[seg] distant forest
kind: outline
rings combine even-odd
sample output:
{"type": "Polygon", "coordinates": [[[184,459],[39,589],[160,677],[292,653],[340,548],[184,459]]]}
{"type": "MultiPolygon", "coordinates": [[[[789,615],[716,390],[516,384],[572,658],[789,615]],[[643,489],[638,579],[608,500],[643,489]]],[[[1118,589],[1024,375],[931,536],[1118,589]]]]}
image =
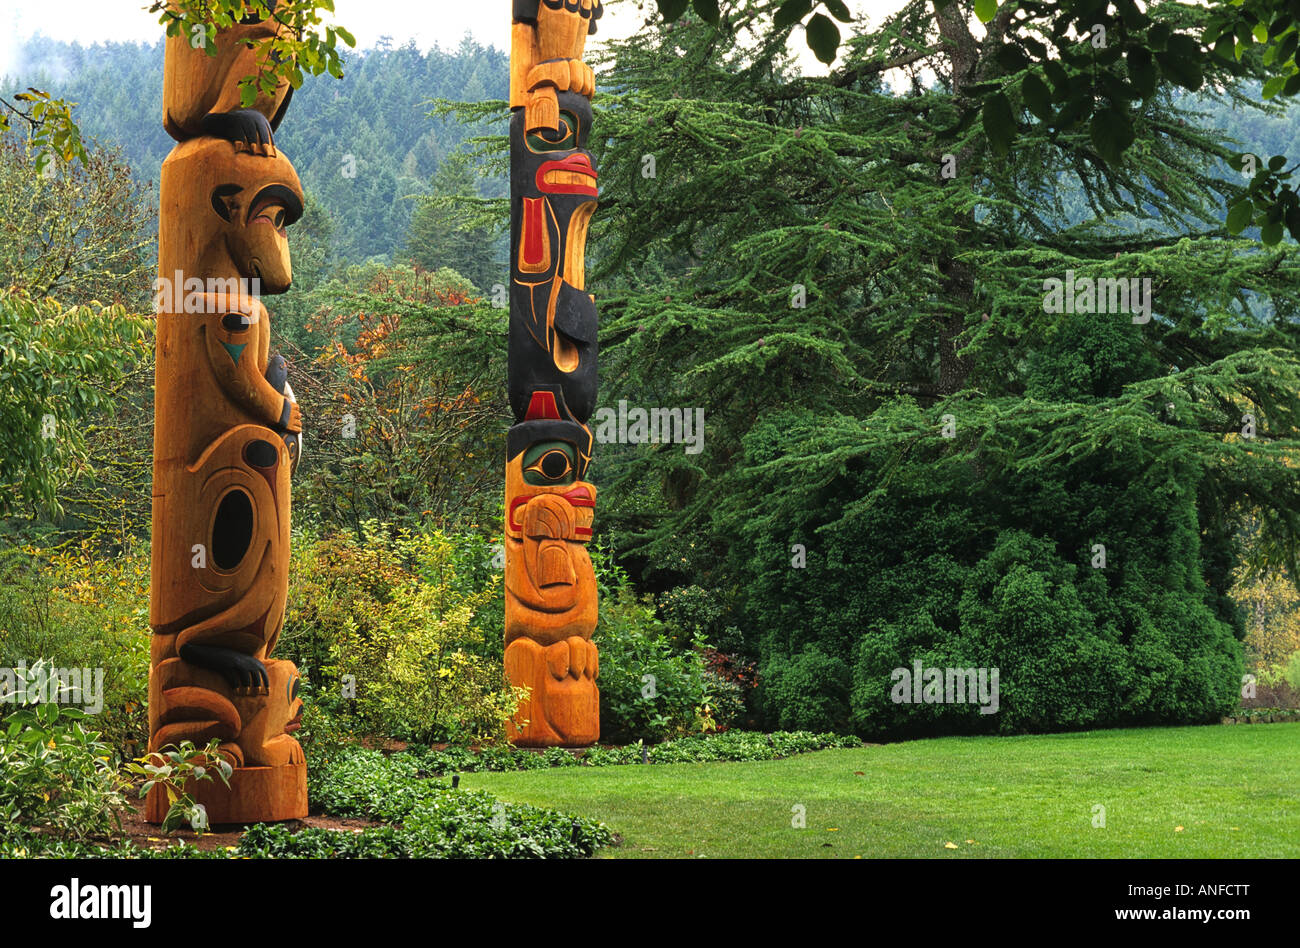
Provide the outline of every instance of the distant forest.
{"type": "MultiPolygon", "coordinates": [[[[419,51],[413,43],[398,47],[382,40],[376,48],[349,54],[342,81],[329,78],[311,81],[295,92],[295,102],[276,140],[294,162],[309,198],[327,218],[331,262],[340,265],[401,256],[419,196],[431,193],[431,180],[448,156],[458,153],[466,139],[484,131],[429,116],[431,99],[477,102],[508,98],[508,54],[476,43],[468,35],[454,51],[419,51]]],[[[157,184],[161,164],[174,144],[161,124],[163,40],[154,44],[108,43],[85,47],[36,36],[22,47],[16,76],[3,76],[0,85],[7,93],[32,85],[79,104],[74,113],[86,138],[117,147],[141,183],[157,184]]],[[[484,177],[476,183],[482,197],[503,195],[505,179],[484,177]]]]}
{"type": "MultiPolygon", "coordinates": [[[[297,168],[313,208],[303,227],[323,243],[327,273],[352,263],[405,261],[413,214],[423,197],[437,194],[434,177],[449,157],[461,153],[468,138],[505,129],[477,128],[430,115],[432,101],[479,102],[507,99],[509,54],[477,43],[468,34],[454,51],[420,51],[412,42],[399,47],[388,41],[348,55],[343,80],[323,78],[305,83],[276,139],[297,168]]],[[[0,77],[0,88],[10,93],[31,85],[78,103],[75,114],[85,136],[101,144],[120,147],[123,158],[146,188],[156,185],[161,164],[174,144],[161,126],[163,44],[106,43],[85,47],[35,36],[21,48],[18,75],[0,77]]],[[[1209,116],[1204,127],[1224,130],[1246,150],[1262,156],[1300,154],[1300,109],[1291,104],[1270,115],[1205,101],[1197,107],[1209,116]]],[[[482,198],[502,197],[508,185],[504,176],[484,173],[471,177],[462,168],[446,168],[447,180],[464,187],[469,180],[482,198]]],[[[1064,203],[1069,225],[1091,216],[1081,195],[1064,203]]],[[[491,270],[501,251],[499,238],[482,248],[481,269],[491,270]]],[[[472,273],[462,273],[486,291],[491,283],[472,273]]],[[[1075,186],[1070,175],[1061,175],[1063,187],[1075,186]]],[[[464,260],[447,261],[465,271],[464,260]]]]}

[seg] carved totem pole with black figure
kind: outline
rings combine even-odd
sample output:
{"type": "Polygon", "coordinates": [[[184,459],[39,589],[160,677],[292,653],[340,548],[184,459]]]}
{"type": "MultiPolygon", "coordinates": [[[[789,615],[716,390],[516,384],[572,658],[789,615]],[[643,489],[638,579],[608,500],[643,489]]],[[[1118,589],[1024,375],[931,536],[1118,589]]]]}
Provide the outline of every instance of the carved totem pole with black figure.
{"type": "MultiPolygon", "coordinates": [[[[213,823],[283,820],[307,815],[306,766],[294,733],[300,720],[299,674],[292,662],[271,659],[285,616],[290,546],[290,477],[299,459],[302,424],[282,357],[270,353],[269,314],[258,296],[286,292],[292,279],[286,229],[303,214],[303,193],[294,168],[272,140],[292,93],[287,81],[240,109],[239,79],[257,73],[259,52],[248,45],[276,35],[280,24],[252,16],[216,36],[217,55],[193,47],[187,35],[166,40],[164,127],[178,142],[161,168],[152,541],[150,751],[192,740],[198,748],[217,738],[221,753],[234,767],[228,790],[219,780],[199,782],[191,789],[213,823]]],[[[148,801],[148,819],[160,823],[169,805],[156,786],[148,801]]]]}
{"type": "Polygon", "coordinates": [[[589,745],[599,738],[598,653],[591,639],[597,620],[597,586],[586,546],[591,537],[596,491],[585,479],[594,441],[587,422],[595,407],[597,384],[597,316],[594,298],[586,292],[584,258],[588,226],[597,203],[597,173],[587,146],[592,117],[593,73],[582,60],[586,40],[603,12],[600,0],[514,0],[511,76],[511,176],[512,226],[509,334],[509,395],[515,423],[507,435],[505,552],[505,668],[511,684],[532,689],[508,731],[511,741],[526,746],[589,745]]]}

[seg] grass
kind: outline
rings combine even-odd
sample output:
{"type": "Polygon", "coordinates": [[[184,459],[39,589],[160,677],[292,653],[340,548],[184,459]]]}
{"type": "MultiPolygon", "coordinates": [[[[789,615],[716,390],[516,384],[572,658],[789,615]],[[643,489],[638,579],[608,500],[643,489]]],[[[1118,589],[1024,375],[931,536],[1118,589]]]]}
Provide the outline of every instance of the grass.
{"type": "Polygon", "coordinates": [[[579,768],[463,775],[461,786],[486,790],[505,800],[554,808],[603,821],[624,839],[621,846],[600,851],[602,857],[630,858],[887,857],[1182,857],[1300,857],[1300,726],[1293,724],[1119,730],[1016,737],[947,738],[813,753],[776,761],[579,768]],[[806,829],[793,828],[795,806],[805,807],[806,829]],[[1104,807],[1105,827],[1093,827],[1097,806],[1104,807]]]}

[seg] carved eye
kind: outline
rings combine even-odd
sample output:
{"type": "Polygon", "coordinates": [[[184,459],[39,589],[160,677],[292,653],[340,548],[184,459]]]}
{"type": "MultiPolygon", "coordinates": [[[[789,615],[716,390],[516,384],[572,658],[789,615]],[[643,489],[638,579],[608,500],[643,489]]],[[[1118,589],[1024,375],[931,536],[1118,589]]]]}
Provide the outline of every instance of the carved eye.
{"type": "Polygon", "coordinates": [[[557,443],[551,443],[537,446],[526,454],[523,469],[525,482],[537,486],[548,486],[571,483],[574,477],[575,469],[570,446],[557,443]]]}
{"type": "Polygon", "coordinates": [[[559,132],[546,129],[526,135],[526,143],[531,151],[542,154],[570,150],[576,147],[579,125],[578,117],[565,109],[560,112],[559,132]]]}
{"type": "Polygon", "coordinates": [[[222,321],[222,325],[225,330],[232,333],[238,333],[247,331],[253,325],[253,321],[247,315],[239,313],[231,313],[223,316],[222,321]]]}

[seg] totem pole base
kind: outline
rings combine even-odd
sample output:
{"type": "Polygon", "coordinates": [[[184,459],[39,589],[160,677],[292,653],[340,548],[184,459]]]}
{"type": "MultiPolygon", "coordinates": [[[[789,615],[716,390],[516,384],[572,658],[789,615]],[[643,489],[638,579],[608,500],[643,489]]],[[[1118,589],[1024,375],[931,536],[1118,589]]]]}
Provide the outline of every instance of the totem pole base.
{"type": "MultiPolygon", "coordinates": [[[[186,790],[196,801],[206,807],[210,824],[241,824],[280,821],[305,818],[308,814],[307,781],[307,767],[305,763],[268,767],[235,768],[231,774],[229,790],[216,776],[212,781],[188,782],[186,790]]],[[[165,789],[156,785],[147,796],[145,818],[149,823],[162,824],[169,808],[165,789]]]]}
{"type": "Polygon", "coordinates": [[[510,742],[521,747],[585,747],[595,743],[599,737],[599,691],[595,680],[599,672],[598,653],[595,645],[579,637],[572,637],[546,648],[528,639],[517,639],[507,647],[505,658],[507,677],[513,685],[531,687],[531,696],[518,707],[517,716],[527,723],[517,728],[512,720],[507,722],[507,737],[510,742]]]}

